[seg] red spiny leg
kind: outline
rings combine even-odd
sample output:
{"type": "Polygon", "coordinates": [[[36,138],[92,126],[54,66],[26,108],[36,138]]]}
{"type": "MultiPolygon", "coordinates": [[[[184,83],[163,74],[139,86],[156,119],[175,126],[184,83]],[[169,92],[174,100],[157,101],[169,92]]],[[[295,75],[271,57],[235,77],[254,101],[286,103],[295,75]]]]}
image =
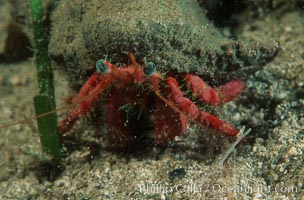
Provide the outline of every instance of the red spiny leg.
{"type": "Polygon", "coordinates": [[[154,134],[155,142],[159,144],[165,144],[169,142],[167,141],[173,140],[175,136],[180,136],[184,134],[185,134],[187,127],[187,118],[180,113],[176,111],[169,106],[162,100],[160,98],[156,98],[156,103],[155,101],[156,107],[154,113],[155,132],[154,134]]]}
{"type": "Polygon", "coordinates": [[[73,93],[71,94],[67,97],[63,99],[66,104],[70,104],[77,103],[77,101],[81,101],[81,99],[85,97],[89,94],[90,90],[91,90],[96,87],[96,86],[99,82],[101,79],[101,77],[99,73],[95,73],[91,75],[91,76],[87,81],[81,88],[77,95],[73,94],[73,93]]]}
{"type": "Polygon", "coordinates": [[[95,72],[96,73],[92,74],[85,84],[82,86],[77,96],[77,99],[80,100],[80,99],[85,97],[92,89],[96,87],[96,85],[100,82],[101,78],[101,75],[100,74],[95,72]]]}
{"type": "Polygon", "coordinates": [[[207,127],[213,128],[218,130],[226,135],[230,136],[234,136],[238,134],[238,130],[227,123],[208,113],[199,110],[195,104],[189,99],[183,96],[183,92],[179,89],[176,79],[170,77],[167,79],[167,83],[169,86],[171,96],[170,97],[173,102],[174,102],[178,109],[180,109],[190,120],[195,121],[207,127]]]}
{"type": "Polygon", "coordinates": [[[79,118],[86,115],[87,114],[91,111],[91,108],[94,108],[96,104],[103,94],[106,89],[108,88],[111,83],[112,78],[109,76],[104,76],[100,81],[100,76],[96,76],[99,74],[94,73],[90,78],[83,86],[80,90],[75,103],[80,103],[79,105],[77,104],[75,108],[61,121],[59,125],[59,129],[61,133],[64,133],[70,130],[74,125],[79,118]]]}
{"type": "MultiPolygon", "coordinates": [[[[100,100],[106,89],[108,89],[110,85],[112,82],[112,77],[110,76],[104,76],[100,81],[93,89],[89,91],[88,95],[83,98],[87,98],[79,105],[80,110],[80,114],[83,116],[87,115],[96,105],[96,103],[100,100]]],[[[82,100],[83,99],[79,100],[82,101],[82,100]]]]}
{"type": "Polygon", "coordinates": [[[229,123],[224,122],[215,116],[203,111],[200,111],[200,114],[196,121],[204,125],[204,126],[219,130],[222,133],[229,136],[235,136],[237,135],[239,131],[235,128],[228,124],[229,123]]]}
{"type": "Polygon", "coordinates": [[[244,84],[239,80],[232,81],[222,86],[218,89],[215,89],[209,86],[199,77],[195,75],[189,74],[185,75],[185,80],[189,88],[192,92],[195,97],[209,104],[213,105],[217,105],[221,103],[225,103],[234,99],[244,88],[244,84]]]}
{"type": "Polygon", "coordinates": [[[110,144],[119,145],[121,146],[130,143],[133,139],[133,135],[129,127],[127,126],[125,116],[125,111],[120,109],[120,107],[128,103],[128,93],[123,92],[119,92],[116,88],[112,88],[110,93],[108,97],[106,105],[104,106],[105,114],[105,122],[106,126],[107,138],[110,144]]]}

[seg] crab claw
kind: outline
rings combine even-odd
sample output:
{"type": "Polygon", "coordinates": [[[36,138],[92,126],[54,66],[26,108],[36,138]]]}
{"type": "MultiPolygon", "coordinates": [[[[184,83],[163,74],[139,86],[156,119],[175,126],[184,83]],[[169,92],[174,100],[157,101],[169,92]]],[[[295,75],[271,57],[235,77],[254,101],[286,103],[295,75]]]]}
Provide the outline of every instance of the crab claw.
{"type": "Polygon", "coordinates": [[[209,86],[199,77],[195,75],[189,74],[185,75],[185,80],[189,89],[190,89],[194,96],[199,99],[206,103],[213,105],[223,104],[232,100],[245,88],[244,84],[239,80],[232,81],[220,87],[219,89],[215,89],[209,86]]]}
{"type": "Polygon", "coordinates": [[[230,101],[236,98],[236,97],[245,87],[244,83],[240,80],[235,80],[230,82],[229,82],[223,85],[219,88],[220,90],[221,103],[225,103],[230,101]]]}
{"type": "Polygon", "coordinates": [[[176,135],[177,136],[180,136],[185,134],[187,127],[187,119],[185,116],[178,112],[174,110],[163,101],[161,99],[157,98],[156,99],[156,110],[155,108],[154,113],[155,132],[154,134],[155,142],[159,144],[165,144],[174,139],[176,135]]]}
{"type": "Polygon", "coordinates": [[[114,88],[113,88],[110,93],[107,102],[105,106],[105,123],[107,128],[108,142],[114,146],[123,146],[132,142],[134,138],[134,137],[130,129],[126,124],[126,121],[124,117],[124,113],[120,108],[121,105],[125,104],[126,97],[122,97],[120,93],[114,88]]]}

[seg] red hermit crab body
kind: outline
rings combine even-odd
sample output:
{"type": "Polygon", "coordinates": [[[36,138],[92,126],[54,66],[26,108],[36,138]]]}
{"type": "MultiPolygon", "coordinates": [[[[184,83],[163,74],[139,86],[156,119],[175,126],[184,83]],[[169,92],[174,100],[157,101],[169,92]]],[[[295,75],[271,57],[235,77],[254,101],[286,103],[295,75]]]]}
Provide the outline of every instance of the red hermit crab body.
{"type": "Polygon", "coordinates": [[[236,136],[238,132],[237,129],[207,112],[200,110],[189,98],[185,97],[177,82],[177,77],[184,79],[188,89],[192,92],[193,96],[200,101],[212,105],[219,105],[232,100],[242,91],[244,87],[243,83],[239,80],[232,81],[216,89],[209,86],[199,77],[195,75],[183,73],[182,74],[168,73],[165,78],[155,71],[155,65],[151,62],[143,66],[139,65],[135,60],[133,54],[129,54],[131,64],[119,67],[105,60],[98,60],[96,64],[97,72],[94,73],[82,87],[77,96],[73,98],[74,103],[79,102],[75,108],[61,121],[60,126],[61,134],[69,131],[74,125],[77,120],[89,114],[91,110],[97,106],[98,102],[102,102],[102,106],[104,118],[103,122],[107,129],[109,139],[117,143],[124,143],[128,141],[132,141],[134,137],[133,131],[133,127],[142,120],[152,121],[154,128],[154,138],[156,143],[166,143],[171,140],[176,136],[181,136],[186,132],[188,121],[192,121],[216,130],[228,136],[236,136]],[[137,116],[134,117],[134,109],[137,116]]]}

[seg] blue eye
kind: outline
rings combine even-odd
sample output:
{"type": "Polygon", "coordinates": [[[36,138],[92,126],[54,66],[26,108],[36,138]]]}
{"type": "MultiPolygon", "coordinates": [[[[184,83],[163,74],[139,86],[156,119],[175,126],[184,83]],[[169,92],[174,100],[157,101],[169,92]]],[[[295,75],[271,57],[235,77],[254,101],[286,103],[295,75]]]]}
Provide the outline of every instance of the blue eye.
{"type": "Polygon", "coordinates": [[[107,66],[104,64],[105,60],[104,59],[101,59],[97,60],[96,64],[96,68],[97,72],[102,73],[108,73],[109,70],[107,66]]]}
{"type": "Polygon", "coordinates": [[[152,62],[148,62],[150,63],[147,63],[144,67],[143,71],[146,76],[150,76],[154,74],[156,70],[156,65],[152,62]]]}

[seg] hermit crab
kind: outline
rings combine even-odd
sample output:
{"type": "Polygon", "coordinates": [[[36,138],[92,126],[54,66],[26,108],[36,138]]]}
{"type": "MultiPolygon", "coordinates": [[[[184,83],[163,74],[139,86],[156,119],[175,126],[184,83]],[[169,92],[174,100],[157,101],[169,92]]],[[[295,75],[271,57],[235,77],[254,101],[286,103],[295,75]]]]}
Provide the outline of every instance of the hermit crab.
{"type": "Polygon", "coordinates": [[[60,127],[62,133],[69,131],[77,120],[86,116],[94,110],[91,121],[98,129],[97,134],[106,133],[101,135],[109,139],[111,144],[124,143],[152,132],[156,143],[166,143],[175,137],[185,134],[187,127],[187,123],[191,121],[219,131],[226,135],[234,136],[239,131],[227,123],[219,119],[210,111],[211,107],[223,104],[234,99],[243,89],[244,85],[238,78],[244,80],[271,61],[278,55],[280,48],[276,45],[264,45],[257,43],[252,47],[250,43],[235,40],[227,37],[207,19],[205,9],[195,0],[169,0],[143,1],[139,0],[127,1],[87,1],[83,0],[75,1],[61,0],[51,16],[52,25],[49,49],[50,56],[56,65],[66,76],[70,87],[75,91],[80,91],[72,100],[73,105],[77,105],[62,121],[60,127]],[[97,60],[97,72],[91,74],[93,70],[86,68],[97,60]],[[134,56],[126,57],[127,51],[136,53],[136,62],[134,56]],[[98,60],[108,55],[112,60],[98,60]],[[119,67],[113,64],[124,63],[119,67]],[[158,67],[154,72],[154,65],[158,67]]]}
{"type": "Polygon", "coordinates": [[[200,109],[191,99],[186,97],[178,82],[181,81],[197,100],[215,106],[231,101],[243,90],[244,84],[239,80],[235,80],[227,83],[217,88],[213,88],[209,86],[197,75],[185,73],[178,73],[171,71],[164,75],[157,72],[156,66],[153,62],[149,62],[143,65],[137,63],[133,54],[129,53],[129,57],[131,62],[129,65],[118,66],[106,60],[101,59],[96,62],[96,71],[81,88],[79,92],[71,101],[77,105],[60,123],[60,130],[62,134],[72,129],[77,120],[89,114],[91,110],[101,102],[103,116],[102,120],[107,132],[110,141],[117,144],[124,144],[133,140],[135,128],[139,124],[143,124],[143,122],[151,122],[153,125],[154,138],[156,143],[163,144],[174,139],[175,136],[180,136],[186,133],[188,121],[192,121],[204,126],[217,130],[227,136],[237,136],[238,130],[232,126],[213,115],[200,109]]]}

